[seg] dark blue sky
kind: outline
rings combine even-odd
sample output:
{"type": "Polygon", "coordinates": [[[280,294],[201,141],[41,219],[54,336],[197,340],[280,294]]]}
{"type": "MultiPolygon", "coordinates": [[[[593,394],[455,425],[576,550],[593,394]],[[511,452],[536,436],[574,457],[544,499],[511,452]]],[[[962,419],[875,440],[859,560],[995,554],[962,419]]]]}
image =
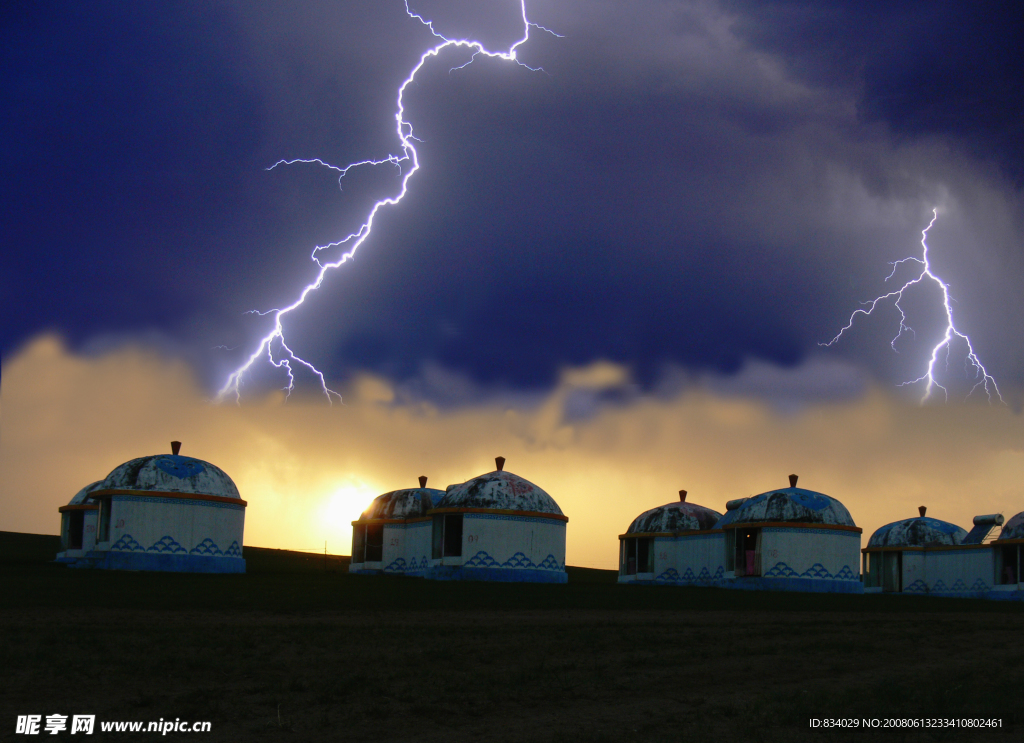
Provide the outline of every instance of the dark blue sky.
{"type": "MultiPolygon", "coordinates": [[[[965,15],[957,4],[761,2],[588,2],[526,4],[529,16],[564,37],[535,32],[519,57],[544,73],[485,58],[452,73],[468,56],[452,51],[425,67],[405,97],[422,164],[400,206],[380,212],[371,238],[286,325],[289,345],[339,384],[359,371],[377,372],[422,395],[445,399],[437,369],[479,389],[541,390],[566,366],[606,360],[628,365],[645,389],[704,375],[726,380],[753,361],[795,369],[813,359],[832,361],[825,379],[808,380],[809,396],[847,395],[851,373],[890,385],[918,376],[940,320],[933,292],[907,302],[918,334],[889,349],[899,315],[880,313],[833,349],[821,350],[860,302],[884,291],[889,262],[914,253],[933,206],[942,210],[931,237],[933,267],[954,289],[956,319],[1004,390],[1017,400],[1024,381],[1024,355],[1020,351],[1024,161],[1020,33],[998,7],[965,15]]],[[[0,352],[5,359],[38,333],[56,331],[84,354],[138,342],[186,359],[214,391],[267,330],[267,319],[243,313],[288,304],[313,274],[312,248],[354,231],[373,200],[396,191],[398,173],[390,166],[353,172],[340,190],[332,172],[306,165],[265,170],[280,158],[320,158],[339,165],[400,152],[393,126],[396,88],[423,51],[438,41],[396,1],[356,3],[6,3],[0,11],[0,143],[3,261],[0,277],[0,352]]],[[[476,36],[496,48],[519,36],[517,5],[414,3],[444,34],[476,36]]],[[[249,378],[251,391],[281,383],[264,367],[249,378]]]]}

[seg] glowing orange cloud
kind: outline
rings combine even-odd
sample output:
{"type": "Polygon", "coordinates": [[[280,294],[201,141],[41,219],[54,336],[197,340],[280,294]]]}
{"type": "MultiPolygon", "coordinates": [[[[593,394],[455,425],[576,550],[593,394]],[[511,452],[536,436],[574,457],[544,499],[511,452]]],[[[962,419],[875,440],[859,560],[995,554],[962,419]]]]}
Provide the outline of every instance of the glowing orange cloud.
{"type": "Polygon", "coordinates": [[[57,533],[59,508],[80,488],[129,458],[165,451],[173,438],[184,441],[182,453],[215,462],[231,475],[248,503],[245,544],[268,547],[322,549],[325,540],[331,553],[348,554],[352,521],[379,492],[415,485],[418,474],[429,475],[429,486],[441,488],[493,469],[496,454],[508,457],[506,468],[548,490],[568,517],[567,564],[615,568],[618,536],[640,512],[675,499],[680,487],[689,490],[689,500],[723,511],[726,500],[786,485],[789,472],[799,473],[801,485],[840,498],[867,536],[881,524],[916,514],[923,503],[933,516],[968,527],[974,514],[1001,511],[1008,517],[1024,508],[1024,421],[1006,408],[949,405],[921,408],[873,388],[853,402],[808,405],[786,414],[756,400],[718,395],[699,383],[669,399],[641,396],[610,406],[597,406],[589,417],[572,420],[564,413],[572,395],[628,383],[628,370],[606,363],[565,371],[561,382],[532,409],[511,409],[494,401],[445,412],[425,404],[401,404],[388,380],[363,376],[347,386],[344,406],[274,395],[240,406],[210,404],[187,366],[140,348],[126,348],[95,357],[74,356],[56,337],[39,337],[3,365],[0,402],[0,530],[57,533]]]}

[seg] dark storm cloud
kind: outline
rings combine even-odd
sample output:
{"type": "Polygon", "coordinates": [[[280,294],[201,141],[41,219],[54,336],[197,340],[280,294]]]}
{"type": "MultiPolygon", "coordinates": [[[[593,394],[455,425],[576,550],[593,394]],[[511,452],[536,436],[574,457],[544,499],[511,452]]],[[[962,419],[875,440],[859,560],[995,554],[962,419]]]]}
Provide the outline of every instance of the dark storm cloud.
{"type": "Polygon", "coordinates": [[[742,18],[735,27],[738,35],[763,49],[785,56],[795,74],[814,83],[830,85],[841,83],[858,90],[859,112],[864,119],[883,121],[903,136],[939,135],[968,152],[993,160],[1020,185],[1024,184],[1024,127],[1015,112],[1024,109],[1024,87],[1021,83],[1024,53],[1011,3],[990,3],[967,7],[961,3],[813,2],[784,0],[780,2],[729,2],[742,18]]]}
{"type": "MultiPolygon", "coordinates": [[[[410,393],[453,403],[504,389],[531,391],[555,384],[561,367],[606,360],[626,365],[647,389],[688,374],[735,375],[750,362],[790,368],[815,356],[860,300],[877,295],[890,262],[911,253],[935,203],[948,208],[934,238],[956,249],[970,244],[969,260],[944,264],[957,277],[958,311],[974,315],[986,352],[1013,381],[1024,379],[1024,362],[1006,338],[1024,312],[1017,297],[1019,196],[971,153],[998,153],[1013,118],[994,103],[978,123],[935,122],[922,115],[929,98],[885,94],[914,89],[910,58],[923,70],[937,46],[924,31],[882,37],[880,27],[910,28],[910,11],[782,4],[720,8],[712,4],[587,2],[530,5],[530,17],[564,35],[561,40],[535,30],[519,56],[546,74],[483,58],[453,73],[466,55],[452,52],[425,69],[405,97],[423,165],[401,207],[380,213],[370,242],[287,322],[289,345],[339,379],[361,370],[388,376],[410,393]]],[[[370,202],[398,187],[392,167],[352,172],[340,192],[332,173],[307,166],[263,170],[278,159],[319,157],[340,164],[395,152],[394,95],[399,82],[433,38],[395,2],[349,6],[224,4],[153,9],[95,5],[53,11],[27,5],[4,30],[3,75],[14,81],[3,150],[5,228],[16,255],[5,273],[3,352],[43,329],[60,330],[79,345],[98,335],[161,333],[194,350],[210,385],[218,385],[268,325],[243,310],[281,306],[314,274],[309,252],[354,230],[370,202]]],[[[880,324],[829,353],[894,382],[919,374],[913,352],[901,356],[894,372],[889,327],[880,324]]],[[[419,7],[443,28],[483,24],[496,45],[516,36],[515,15],[439,3],[419,7]]],[[[735,388],[766,396],[787,384],[759,371],[738,376],[735,388]]],[[[827,395],[826,370],[847,366],[812,365],[814,396],[827,395]]],[[[833,374],[837,398],[855,387],[846,371],[833,374]]],[[[951,84],[932,104],[968,88],[951,84]]]]}

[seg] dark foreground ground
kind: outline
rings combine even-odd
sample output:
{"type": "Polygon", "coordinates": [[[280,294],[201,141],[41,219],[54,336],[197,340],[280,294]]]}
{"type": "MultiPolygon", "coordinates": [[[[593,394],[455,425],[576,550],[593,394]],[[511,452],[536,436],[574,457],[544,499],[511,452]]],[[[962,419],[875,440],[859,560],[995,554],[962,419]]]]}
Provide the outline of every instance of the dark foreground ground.
{"type": "Polygon", "coordinates": [[[67,570],[51,563],[57,538],[0,532],[0,740],[156,740],[160,733],[29,736],[14,734],[18,714],[95,714],[98,720],[209,720],[212,733],[167,734],[166,739],[208,741],[714,741],[1021,740],[1024,735],[1024,643],[1024,607],[992,602],[884,596],[825,596],[617,586],[614,572],[572,569],[566,586],[462,584],[348,576],[346,560],[245,547],[249,573],[240,577],[67,570]],[[878,719],[895,718],[1000,718],[1002,729],[825,730],[808,728],[810,718],[878,719]]]}

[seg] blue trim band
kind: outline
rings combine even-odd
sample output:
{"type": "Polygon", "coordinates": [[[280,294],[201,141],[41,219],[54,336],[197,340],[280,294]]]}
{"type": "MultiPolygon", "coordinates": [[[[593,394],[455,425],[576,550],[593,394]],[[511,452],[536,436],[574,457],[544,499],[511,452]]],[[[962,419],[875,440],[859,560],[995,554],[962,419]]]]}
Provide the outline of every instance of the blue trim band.
{"type": "Polygon", "coordinates": [[[99,553],[95,552],[90,553],[89,557],[103,557],[91,565],[87,564],[92,560],[81,560],[78,566],[115,570],[202,573],[246,573],[245,559],[235,557],[176,554],[163,554],[128,552],[114,552],[108,551],[99,553]]]}
{"type": "MultiPolygon", "coordinates": [[[[659,536],[653,537],[657,541],[669,541],[673,542],[700,541],[715,539],[724,539],[724,532],[716,532],[718,533],[702,534],[674,535],[668,536],[659,536]]],[[[628,532],[623,538],[633,538],[628,532]]]]}
{"type": "Polygon", "coordinates": [[[469,568],[462,566],[442,566],[434,566],[428,570],[425,577],[434,580],[465,580],[564,584],[568,582],[567,573],[563,571],[523,569],[517,568],[469,568]]]}
{"type": "Polygon", "coordinates": [[[136,503],[140,502],[179,505],[198,506],[218,508],[222,508],[230,510],[245,511],[245,506],[215,501],[199,500],[194,500],[186,498],[167,498],[135,496],[128,497],[122,496],[111,496],[112,502],[129,502],[136,503]]]}
{"type": "Polygon", "coordinates": [[[738,590],[760,590],[829,593],[842,593],[863,594],[863,584],[858,580],[834,580],[790,577],[786,578],[779,578],[741,577],[733,580],[724,582],[723,587],[738,590]]]}
{"type": "Polygon", "coordinates": [[[832,529],[785,527],[763,527],[761,531],[769,533],[815,534],[819,534],[833,536],[845,536],[851,538],[855,538],[859,541],[862,535],[861,533],[842,529],[832,529]]]}
{"type": "Polygon", "coordinates": [[[533,517],[496,514],[491,514],[471,513],[467,512],[463,514],[465,519],[493,520],[519,522],[538,523],[561,526],[564,530],[566,522],[553,518],[533,517]]]}

